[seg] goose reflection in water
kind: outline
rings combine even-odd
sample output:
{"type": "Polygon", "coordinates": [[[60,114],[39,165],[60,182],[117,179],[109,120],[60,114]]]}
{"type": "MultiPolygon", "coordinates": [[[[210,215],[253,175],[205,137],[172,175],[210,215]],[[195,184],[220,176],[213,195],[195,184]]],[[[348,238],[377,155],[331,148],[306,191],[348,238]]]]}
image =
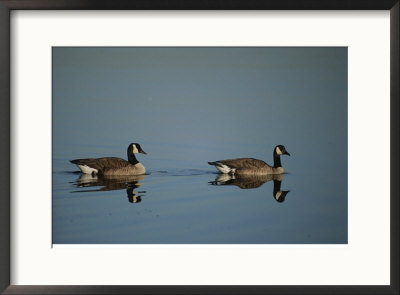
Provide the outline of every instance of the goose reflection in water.
{"type": "Polygon", "coordinates": [[[237,186],[242,189],[248,189],[257,188],[261,186],[265,183],[269,181],[273,180],[274,183],[273,188],[273,196],[277,202],[284,202],[286,195],[290,192],[289,190],[285,191],[281,191],[281,184],[284,178],[284,174],[273,174],[263,175],[241,176],[237,176],[229,174],[219,174],[214,181],[209,182],[209,184],[214,185],[232,185],[237,186]]]}
{"type": "Polygon", "coordinates": [[[80,188],[95,187],[99,187],[95,189],[73,191],[76,192],[93,192],[104,191],[121,190],[126,189],[127,196],[129,203],[137,203],[141,202],[142,194],[146,193],[146,191],[135,191],[135,189],[141,186],[140,180],[141,181],[145,180],[145,175],[119,176],[103,176],[87,174],[81,174],[79,178],[73,183],[76,187],[80,188]]]}

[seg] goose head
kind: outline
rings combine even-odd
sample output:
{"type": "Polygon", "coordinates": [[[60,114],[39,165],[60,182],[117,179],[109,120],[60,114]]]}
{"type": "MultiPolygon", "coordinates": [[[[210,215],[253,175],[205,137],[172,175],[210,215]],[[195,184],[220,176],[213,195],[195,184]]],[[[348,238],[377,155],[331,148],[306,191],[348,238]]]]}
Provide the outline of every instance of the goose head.
{"type": "Polygon", "coordinates": [[[274,150],[274,153],[280,156],[281,155],[286,155],[290,156],[289,151],[288,153],[285,147],[286,146],[281,145],[277,145],[274,150]]]}
{"type": "Polygon", "coordinates": [[[144,152],[140,145],[141,144],[135,143],[131,143],[128,147],[128,154],[134,154],[139,153],[146,154],[148,153],[144,152]]]}

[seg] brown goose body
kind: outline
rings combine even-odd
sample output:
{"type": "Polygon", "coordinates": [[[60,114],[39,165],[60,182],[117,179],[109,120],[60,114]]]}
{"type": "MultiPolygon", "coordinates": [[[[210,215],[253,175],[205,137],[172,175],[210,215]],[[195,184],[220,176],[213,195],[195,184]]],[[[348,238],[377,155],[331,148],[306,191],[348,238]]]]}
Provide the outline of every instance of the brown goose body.
{"type": "Polygon", "coordinates": [[[217,169],[223,173],[238,175],[260,175],[277,174],[281,174],[285,172],[281,164],[280,156],[284,154],[291,156],[286,150],[284,146],[279,145],[274,148],[273,157],[274,155],[274,166],[270,166],[264,161],[252,158],[241,158],[221,160],[213,162],[207,162],[211,165],[214,165],[217,169]]]}
{"type": "Polygon", "coordinates": [[[284,172],[283,167],[275,167],[277,168],[272,167],[266,163],[264,161],[252,158],[238,158],[234,159],[230,159],[222,160],[216,162],[228,167],[232,170],[227,173],[232,173],[238,175],[261,175],[276,174],[280,174],[284,172]]]}
{"type": "Polygon", "coordinates": [[[137,160],[134,154],[137,153],[141,153],[146,154],[141,148],[139,144],[133,144],[135,143],[129,145],[127,152],[128,156],[128,161],[120,158],[113,157],[91,158],[71,160],[70,162],[78,166],[83,173],[90,174],[109,176],[118,175],[138,175],[145,174],[146,170],[144,166],[137,160]]]}
{"type": "Polygon", "coordinates": [[[105,157],[101,158],[92,158],[71,160],[71,163],[76,164],[84,174],[86,170],[84,166],[91,168],[93,171],[88,169],[91,173],[105,175],[105,176],[120,175],[136,175],[145,174],[146,171],[144,166],[140,163],[133,165],[127,161],[123,159],[114,157],[105,157]],[[97,170],[97,172],[94,171],[97,170]]]}

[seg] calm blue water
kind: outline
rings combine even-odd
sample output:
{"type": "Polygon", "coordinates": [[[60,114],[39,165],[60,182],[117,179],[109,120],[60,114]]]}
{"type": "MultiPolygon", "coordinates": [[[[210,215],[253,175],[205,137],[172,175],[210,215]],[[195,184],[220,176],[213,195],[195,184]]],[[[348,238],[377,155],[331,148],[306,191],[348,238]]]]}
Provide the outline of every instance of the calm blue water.
{"type": "Polygon", "coordinates": [[[236,244],[284,244],[347,243],[347,48],[53,48],[53,244],[111,243],[236,244]],[[81,174],[69,160],[78,158],[112,156],[126,158],[126,149],[130,142],[139,142],[147,155],[136,156],[148,170],[145,176],[105,179],[81,174]],[[254,157],[272,164],[272,149],[278,144],[284,144],[292,156],[281,156],[286,173],[280,179],[229,179],[222,177],[208,161],[239,157],[254,157]]]}

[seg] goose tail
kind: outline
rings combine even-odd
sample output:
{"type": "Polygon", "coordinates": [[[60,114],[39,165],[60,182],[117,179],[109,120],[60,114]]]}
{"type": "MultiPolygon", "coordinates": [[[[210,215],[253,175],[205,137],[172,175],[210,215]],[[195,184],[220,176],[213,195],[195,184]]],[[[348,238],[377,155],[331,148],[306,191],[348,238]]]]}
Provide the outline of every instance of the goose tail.
{"type": "Polygon", "coordinates": [[[229,174],[234,174],[236,170],[236,169],[229,166],[220,162],[221,161],[216,161],[214,162],[208,162],[209,165],[213,165],[214,166],[221,172],[226,174],[231,173],[229,174]]]}

